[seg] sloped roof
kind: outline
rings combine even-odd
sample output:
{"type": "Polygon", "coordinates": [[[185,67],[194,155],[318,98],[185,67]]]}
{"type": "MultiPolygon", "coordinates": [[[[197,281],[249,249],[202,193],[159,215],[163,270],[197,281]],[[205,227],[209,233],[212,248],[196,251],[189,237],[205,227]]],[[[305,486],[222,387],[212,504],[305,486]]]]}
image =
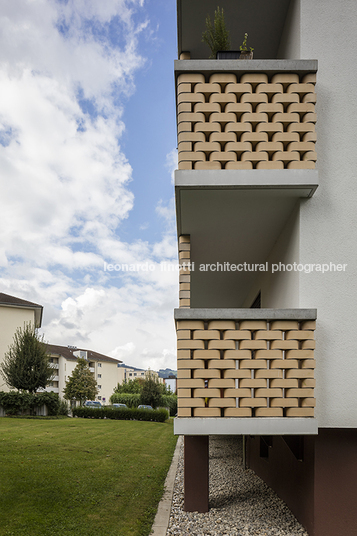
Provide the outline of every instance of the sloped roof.
{"type": "Polygon", "coordinates": [[[37,327],[41,327],[43,308],[43,306],[32,302],[15,297],[4,293],[0,293],[0,305],[11,307],[16,307],[34,309],[35,311],[35,318],[37,327]]]}
{"type": "Polygon", "coordinates": [[[69,360],[73,360],[74,362],[78,358],[72,353],[74,352],[83,351],[87,351],[88,360],[109,362],[117,364],[123,363],[121,361],[99,353],[89,350],[82,348],[74,348],[66,346],[54,345],[48,344],[47,347],[49,353],[62,356],[69,360]]]}

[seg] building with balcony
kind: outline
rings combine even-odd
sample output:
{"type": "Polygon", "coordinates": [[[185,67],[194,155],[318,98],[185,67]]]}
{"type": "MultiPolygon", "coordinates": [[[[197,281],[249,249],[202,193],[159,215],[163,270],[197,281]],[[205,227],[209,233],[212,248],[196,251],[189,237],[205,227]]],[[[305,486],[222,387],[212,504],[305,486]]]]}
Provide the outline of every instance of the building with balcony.
{"type": "Polygon", "coordinates": [[[185,435],[185,510],[205,512],[209,509],[208,454],[209,435],[244,435],[246,461],[284,500],[312,536],[352,535],[356,533],[357,515],[353,506],[357,496],[357,364],[354,347],[357,229],[354,155],[357,129],[352,120],[356,97],[356,74],[349,67],[353,54],[336,42],[332,48],[328,36],[344,34],[344,41],[356,43],[357,20],[355,6],[347,1],[337,6],[333,1],[282,0],[220,1],[231,36],[231,50],[238,50],[246,31],[249,35],[248,43],[254,47],[254,59],[209,59],[210,51],[202,41],[207,13],[213,18],[217,0],[177,0],[178,26],[178,58],[175,62],[178,148],[178,168],[175,173],[175,187],[180,274],[179,307],[176,311],[178,415],[175,421],[175,433],[185,435]]]}

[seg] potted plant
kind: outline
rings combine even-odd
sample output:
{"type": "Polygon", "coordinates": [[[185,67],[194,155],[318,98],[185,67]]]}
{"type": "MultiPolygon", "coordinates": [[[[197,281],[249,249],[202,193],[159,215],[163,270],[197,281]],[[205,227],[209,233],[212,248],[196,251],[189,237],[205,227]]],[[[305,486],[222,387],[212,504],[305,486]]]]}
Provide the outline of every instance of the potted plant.
{"type": "Polygon", "coordinates": [[[240,47],[240,59],[253,59],[253,52],[254,48],[250,47],[248,48],[251,50],[248,50],[247,43],[248,33],[245,33],[244,35],[244,39],[242,44],[240,47]]]}
{"type": "Polygon", "coordinates": [[[214,14],[214,21],[212,25],[210,15],[207,15],[206,22],[206,31],[202,35],[202,41],[208,45],[211,50],[211,54],[210,58],[218,58],[223,53],[227,53],[230,48],[230,39],[229,32],[226,27],[224,17],[224,10],[217,7],[214,14]]]}

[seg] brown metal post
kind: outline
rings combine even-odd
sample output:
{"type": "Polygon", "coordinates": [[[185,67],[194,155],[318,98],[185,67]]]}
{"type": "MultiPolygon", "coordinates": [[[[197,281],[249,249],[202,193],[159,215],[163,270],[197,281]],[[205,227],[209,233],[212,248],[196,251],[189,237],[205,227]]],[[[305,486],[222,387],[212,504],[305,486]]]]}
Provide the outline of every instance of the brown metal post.
{"type": "Polygon", "coordinates": [[[208,512],[209,508],[209,436],[184,436],[184,511],[208,512]]]}

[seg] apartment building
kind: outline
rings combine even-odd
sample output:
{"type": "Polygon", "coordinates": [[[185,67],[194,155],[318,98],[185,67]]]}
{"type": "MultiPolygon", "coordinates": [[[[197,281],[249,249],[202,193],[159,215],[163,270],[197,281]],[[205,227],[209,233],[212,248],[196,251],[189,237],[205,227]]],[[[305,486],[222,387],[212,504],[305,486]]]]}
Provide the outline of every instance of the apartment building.
{"type": "Polygon", "coordinates": [[[120,377],[119,384],[125,383],[131,380],[140,379],[144,380],[150,377],[155,378],[158,382],[163,383],[163,379],[159,377],[159,373],[150,369],[142,369],[135,367],[128,366],[123,363],[122,364],[118,364],[120,377]]]}
{"type": "Polygon", "coordinates": [[[93,373],[97,383],[98,393],[96,400],[100,401],[104,404],[109,404],[110,397],[117,386],[121,379],[121,374],[118,365],[122,362],[112,358],[96,352],[71,346],[48,345],[48,351],[52,367],[56,370],[56,374],[46,389],[46,391],[58,393],[61,399],[63,396],[63,390],[68,379],[76,366],[78,358],[83,358],[87,360],[91,371],[93,373]]]}
{"type": "MultiPolygon", "coordinates": [[[[2,362],[9,347],[13,342],[13,338],[15,333],[18,328],[23,328],[26,324],[30,323],[34,326],[41,327],[43,308],[41,305],[18,298],[4,293],[0,293],[0,362],[2,362]]],[[[8,387],[0,375],[0,391],[9,391],[8,387]]]]}
{"type": "Polygon", "coordinates": [[[178,169],[175,173],[175,187],[180,269],[179,308],[174,310],[177,333],[177,358],[178,416],[175,420],[175,433],[185,435],[185,511],[208,511],[209,435],[244,435],[247,464],[283,498],[311,536],[355,535],[357,524],[357,421],[355,331],[357,323],[355,301],[357,254],[356,176],[354,159],[356,143],[355,104],[357,97],[356,70],[352,68],[357,32],[357,5],[347,0],[337,3],[330,0],[252,0],[248,3],[241,0],[177,0],[178,28],[178,58],[175,62],[178,146],[178,169]],[[217,5],[223,8],[233,51],[238,51],[246,31],[255,59],[209,59],[210,51],[202,40],[207,13],[212,19],[217,5]]]}

